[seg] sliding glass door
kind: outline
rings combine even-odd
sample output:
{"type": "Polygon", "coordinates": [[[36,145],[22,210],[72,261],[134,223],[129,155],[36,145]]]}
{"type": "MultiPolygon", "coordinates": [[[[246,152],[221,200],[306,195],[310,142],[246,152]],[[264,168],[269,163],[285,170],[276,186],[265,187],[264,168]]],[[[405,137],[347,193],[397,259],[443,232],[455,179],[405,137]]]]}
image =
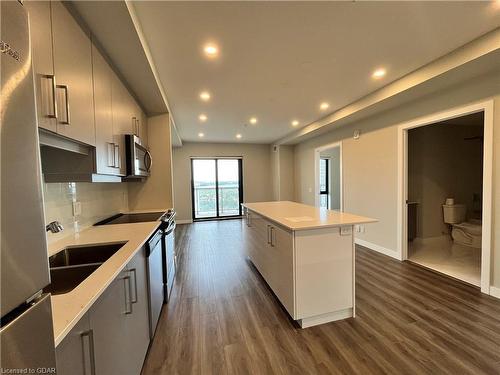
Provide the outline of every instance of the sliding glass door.
{"type": "Polygon", "coordinates": [[[241,205],[243,197],[242,184],[242,160],[239,158],[191,158],[192,178],[192,207],[194,220],[226,217],[241,216],[241,205]]]}

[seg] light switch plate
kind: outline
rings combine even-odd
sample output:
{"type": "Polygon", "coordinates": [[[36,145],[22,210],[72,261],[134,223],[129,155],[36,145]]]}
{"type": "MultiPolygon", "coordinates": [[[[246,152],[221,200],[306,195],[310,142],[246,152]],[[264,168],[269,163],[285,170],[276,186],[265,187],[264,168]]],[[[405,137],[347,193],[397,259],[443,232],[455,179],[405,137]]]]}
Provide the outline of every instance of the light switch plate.
{"type": "Polygon", "coordinates": [[[81,207],[81,202],[77,201],[76,201],[74,202],[73,203],[73,216],[76,216],[81,215],[82,210],[81,207]]]}

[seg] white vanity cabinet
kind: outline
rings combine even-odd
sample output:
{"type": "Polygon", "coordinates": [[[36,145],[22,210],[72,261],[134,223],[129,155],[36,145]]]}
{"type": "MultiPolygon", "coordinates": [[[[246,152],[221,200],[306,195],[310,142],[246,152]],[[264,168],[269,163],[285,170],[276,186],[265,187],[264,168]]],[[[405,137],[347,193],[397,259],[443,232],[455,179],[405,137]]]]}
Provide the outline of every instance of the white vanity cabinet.
{"type": "Polygon", "coordinates": [[[310,326],[355,316],[354,246],[353,229],[354,224],[372,222],[372,219],[341,213],[327,213],[315,208],[291,202],[244,203],[245,213],[244,238],[248,256],[291,317],[303,327],[310,326]]]}

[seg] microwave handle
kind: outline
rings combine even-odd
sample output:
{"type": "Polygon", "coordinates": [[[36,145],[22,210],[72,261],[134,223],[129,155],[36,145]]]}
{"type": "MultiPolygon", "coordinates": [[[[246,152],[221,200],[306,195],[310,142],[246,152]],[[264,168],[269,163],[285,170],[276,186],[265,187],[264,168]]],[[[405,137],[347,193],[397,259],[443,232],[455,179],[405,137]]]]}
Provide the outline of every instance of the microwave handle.
{"type": "Polygon", "coordinates": [[[148,172],[150,172],[152,164],[152,158],[151,154],[149,150],[144,150],[146,151],[144,157],[144,164],[147,171],[148,172]]]}

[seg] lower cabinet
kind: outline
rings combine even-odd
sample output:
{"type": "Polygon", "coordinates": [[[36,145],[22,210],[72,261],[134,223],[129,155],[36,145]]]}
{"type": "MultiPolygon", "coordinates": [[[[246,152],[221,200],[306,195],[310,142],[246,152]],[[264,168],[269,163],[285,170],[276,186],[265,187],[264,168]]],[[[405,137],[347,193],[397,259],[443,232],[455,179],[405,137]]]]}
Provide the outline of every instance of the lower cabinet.
{"type": "Polygon", "coordinates": [[[246,216],[247,234],[245,239],[248,241],[247,248],[249,257],[290,315],[295,319],[294,290],[294,280],[293,276],[294,252],[293,233],[253,212],[247,211],[246,216]]]}
{"type": "Polygon", "coordinates": [[[93,374],[93,367],[94,363],[92,345],[92,332],[90,327],[88,314],[85,314],[60,344],[56,347],[57,374],[62,375],[84,375],[93,374]]]}
{"type": "Polygon", "coordinates": [[[126,267],[108,287],[87,313],[59,345],[56,350],[57,370],[58,375],[72,374],[121,375],[139,375],[142,367],[149,343],[147,288],[145,249],[141,249],[134,257],[126,267]]]}

